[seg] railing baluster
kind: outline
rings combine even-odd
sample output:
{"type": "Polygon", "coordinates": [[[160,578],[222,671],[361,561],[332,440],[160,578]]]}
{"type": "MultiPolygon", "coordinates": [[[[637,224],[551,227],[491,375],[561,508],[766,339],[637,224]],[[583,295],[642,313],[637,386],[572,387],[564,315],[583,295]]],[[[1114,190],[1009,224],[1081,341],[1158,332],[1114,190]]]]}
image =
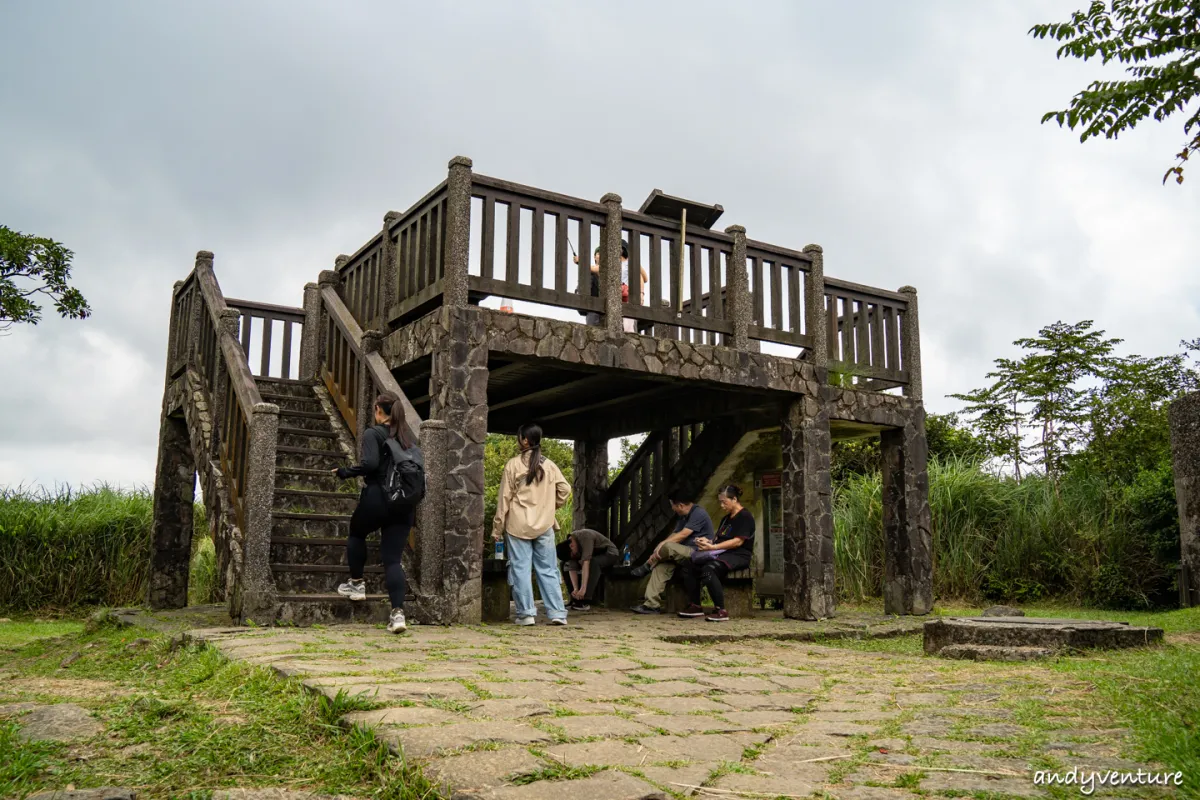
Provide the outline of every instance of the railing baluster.
{"type": "Polygon", "coordinates": [[[260,375],[267,376],[270,374],[270,363],[272,331],[274,320],[268,316],[262,316],[262,345],[260,375]]]}
{"type": "Polygon", "coordinates": [[[519,262],[520,248],[520,216],[521,206],[519,202],[513,201],[508,204],[506,241],[507,245],[506,260],[506,281],[511,285],[515,286],[519,284],[520,266],[519,262]]]}
{"type": "Polygon", "coordinates": [[[531,261],[530,282],[533,288],[538,289],[544,288],[543,264],[544,254],[544,211],[536,205],[533,209],[531,232],[531,261]]]}

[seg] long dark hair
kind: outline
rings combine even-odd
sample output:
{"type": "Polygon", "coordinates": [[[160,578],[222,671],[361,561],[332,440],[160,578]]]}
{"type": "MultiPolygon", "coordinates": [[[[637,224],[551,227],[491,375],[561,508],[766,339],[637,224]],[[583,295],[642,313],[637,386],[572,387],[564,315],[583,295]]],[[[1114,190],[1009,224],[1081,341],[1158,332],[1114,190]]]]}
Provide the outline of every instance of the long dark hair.
{"type": "Polygon", "coordinates": [[[525,480],[527,485],[532,484],[535,480],[539,482],[544,478],[544,469],[541,464],[542,459],[541,450],[542,429],[537,424],[527,424],[521,426],[517,431],[518,441],[524,440],[528,443],[530,455],[529,468],[525,480]]]}
{"type": "Polygon", "coordinates": [[[403,405],[395,394],[388,392],[382,392],[375,400],[375,407],[383,411],[388,417],[387,425],[389,432],[389,436],[396,439],[404,449],[411,449],[413,442],[413,437],[404,418],[403,405]]]}

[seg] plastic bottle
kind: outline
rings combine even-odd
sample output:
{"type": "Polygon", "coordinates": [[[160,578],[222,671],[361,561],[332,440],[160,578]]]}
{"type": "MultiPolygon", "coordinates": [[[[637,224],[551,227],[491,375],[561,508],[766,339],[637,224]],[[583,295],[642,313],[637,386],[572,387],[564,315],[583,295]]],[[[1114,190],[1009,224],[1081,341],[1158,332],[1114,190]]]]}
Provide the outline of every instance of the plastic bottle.
{"type": "Polygon", "coordinates": [[[622,566],[629,567],[631,563],[631,556],[629,546],[625,545],[623,549],[622,562],[622,566]]]}
{"type": "Polygon", "coordinates": [[[502,539],[495,542],[494,547],[494,558],[498,560],[503,560],[505,557],[505,545],[502,539]]]}

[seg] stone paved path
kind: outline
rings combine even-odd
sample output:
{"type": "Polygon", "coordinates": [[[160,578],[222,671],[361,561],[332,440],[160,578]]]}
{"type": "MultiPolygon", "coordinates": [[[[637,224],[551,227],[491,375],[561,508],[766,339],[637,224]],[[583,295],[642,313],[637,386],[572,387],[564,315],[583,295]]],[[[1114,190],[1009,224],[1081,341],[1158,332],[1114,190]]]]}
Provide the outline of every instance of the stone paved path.
{"type": "MultiPolygon", "coordinates": [[[[1043,797],[1032,770],[1088,767],[1136,771],[1140,765],[1120,760],[1128,735],[1086,715],[1083,685],[1040,665],[999,665],[866,653],[796,641],[752,639],[695,644],[662,639],[690,633],[731,637],[805,630],[804,626],[782,621],[735,621],[724,625],[596,612],[575,616],[568,628],[503,626],[445,628],[414,627],[402,638],[365,625],[311,629],[210,629],[191,632],[233,658],[271,667],[333,698],[342,692],[376,701],[377,709],[347,713],[344,723],[366,725],[462,798],[623,800],[675,796],[774,798],[823,796],[845,800],[879,800],[927,795],[1043,797]]],[[[1142,796],[1126,788],[1107,796],[1142,796]]]]}

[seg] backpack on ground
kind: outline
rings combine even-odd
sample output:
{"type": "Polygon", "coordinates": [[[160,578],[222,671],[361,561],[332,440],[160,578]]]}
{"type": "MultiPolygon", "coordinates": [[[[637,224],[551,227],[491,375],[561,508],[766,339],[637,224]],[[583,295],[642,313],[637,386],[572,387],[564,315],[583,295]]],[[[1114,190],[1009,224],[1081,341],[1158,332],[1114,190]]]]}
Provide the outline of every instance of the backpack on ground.
{"type": "Polygon", "coordinates": [[[423,454],[419,446],[415,445],[406,451],[395,438],[388,437],[385,441],[386,448],[389,458],[383,485],[385,497],[390,506],[414,506],[422,500],[426,493],[426,480],[423,454]]]}

